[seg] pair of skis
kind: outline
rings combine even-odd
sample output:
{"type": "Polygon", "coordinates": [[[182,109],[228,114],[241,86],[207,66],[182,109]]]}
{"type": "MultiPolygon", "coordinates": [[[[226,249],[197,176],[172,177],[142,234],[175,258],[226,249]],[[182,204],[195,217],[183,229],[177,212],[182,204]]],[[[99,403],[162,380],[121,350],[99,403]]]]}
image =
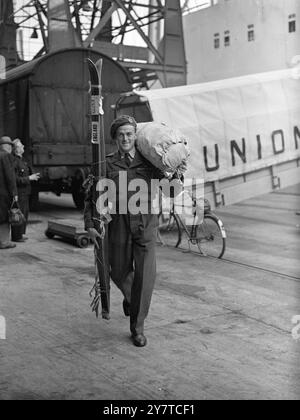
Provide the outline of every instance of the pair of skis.
{"type": "Polygon", "coordinates": [[[91,191],[92,195],[92,216],[95,228],[102,237],[98,239],[98,246],[94,247],[95,259],[95,267],[96,273],[94,286],[90,294],[93,299],[91,305],[92,309],[98,319],[99,314],[100,304],[101,302],[101,311],[103,319],[110,319],[110,282],[108,256],[108,236],[106,231],[103,235],[103,229],[106,219],[105,215],[98,212],[96,205],[98,198],[98,194],[96,186],[99,180],[106,177],[106,169],[104,128],[103,117],[101,76],[102,74],[102,59],[95,64],[92,60],[87,59],[88,66],[90,77],[91,127],[92,157],[93,159],[92,171],[93,183],[91,191]]]}

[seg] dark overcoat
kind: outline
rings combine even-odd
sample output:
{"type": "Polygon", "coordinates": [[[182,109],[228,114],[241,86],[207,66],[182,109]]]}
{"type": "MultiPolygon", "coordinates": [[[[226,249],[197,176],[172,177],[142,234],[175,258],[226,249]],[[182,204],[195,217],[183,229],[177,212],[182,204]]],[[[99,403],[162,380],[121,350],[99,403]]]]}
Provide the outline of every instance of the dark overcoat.
{"type": "Polygon", "coordinates": [[[18,192],[18,196],[29,196],[31,193],[31,183],[29,177],[32,173],[31,169],[27,163],[23,158],[18,156],[14,156],[14,164],[17,186],[18,192]]]}
{"type": "Polygon", "coordinates": [[[25,218],[24,224],[16,226],[12,226],[12,239],[13,241],[21,239],[26,232],[27,223],[29,214],[29,199],[31,192],[31,183],[29,177],[32,173],[31,169],[27,163],[22,157],[18,156],[14,156],[14,167],[15,171],[18,194],[18,198],[19,206],[25,218]]]}
{"type": "Polygon", "coordinates": [[[12,202],[14,196],[17,196],[17,190],[15,174],[13,163],[13,159],[12,155],[4,151],[0,151],[0,223],[8,223],[8,212],[12,202]]]}

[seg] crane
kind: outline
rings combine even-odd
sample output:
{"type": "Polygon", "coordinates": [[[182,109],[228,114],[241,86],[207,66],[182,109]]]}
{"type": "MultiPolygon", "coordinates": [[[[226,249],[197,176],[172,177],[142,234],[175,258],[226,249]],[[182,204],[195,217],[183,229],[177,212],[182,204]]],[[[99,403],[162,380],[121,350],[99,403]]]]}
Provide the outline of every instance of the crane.
{"type": "Polygon", "coordinates": [[[187,66],[186,61],[182,20],[182,14],[190,8],[200,6],[208,2],[193,0],[57,0],[0,0],[0,54],[5,55],[8,69],[13,67],[24,60],[25,38],[29,41],[36,41],[38,49],[32,58],[63,48],[81,47],[91,48],[107,55],[120,63],[127,71],[130,76],[134,86],[140,88],[148,88],[158,80],[162,87],[168,87],[186,84],[187,66]]]}

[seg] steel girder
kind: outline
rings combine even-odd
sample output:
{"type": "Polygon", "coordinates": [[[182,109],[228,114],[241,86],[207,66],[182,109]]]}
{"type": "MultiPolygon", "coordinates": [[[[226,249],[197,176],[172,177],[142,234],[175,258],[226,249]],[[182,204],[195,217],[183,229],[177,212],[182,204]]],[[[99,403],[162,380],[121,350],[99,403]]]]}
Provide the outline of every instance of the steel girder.
{"type": "MultiPolygon", "coordinates": [[[[148,87],[153,82],[158,79],[163,87],[182,85],[186,84],[186,62],[182,21],[182,12],[180,0],[40,0],[23,0],[25,13],[17,21],[19,27],[30,25],[40,29],[43,41],[43,45],[39,54],[61,48],[72,47],[80,45],[88,48],[92,48],[108,55],[120,63],[130,74],[135,87],[148,87]],[[127,39],[132,34],[130,43],[127,39]]],[[[8,2],[5,0],[1,0],[2,4],[8,2]]]]}
{"type": "Polygon", "coordinates": [[[17,66],[16,36],[16,27],[13,16],[13,0],[0,0],[0,55],[3,56],[6,63],[6,69],[7,69],[17,66]]]}

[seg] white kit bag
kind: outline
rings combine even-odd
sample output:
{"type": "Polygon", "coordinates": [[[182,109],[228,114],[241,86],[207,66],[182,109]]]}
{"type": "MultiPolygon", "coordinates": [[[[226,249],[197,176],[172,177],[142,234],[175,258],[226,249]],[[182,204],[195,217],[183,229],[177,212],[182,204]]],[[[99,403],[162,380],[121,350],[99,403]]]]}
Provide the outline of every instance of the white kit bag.
{"type": "Polygon", "coordinates": [[[187,141],[183,134],[161,123],[150,122],[148,123],[139,123],[137,130],[137,147],[141,154],[156,167],[162,171],[167,178],[171,178],[176,173],[181,176],[186,169],[186,163],[190,153],[187,145],[187,141]]]}

